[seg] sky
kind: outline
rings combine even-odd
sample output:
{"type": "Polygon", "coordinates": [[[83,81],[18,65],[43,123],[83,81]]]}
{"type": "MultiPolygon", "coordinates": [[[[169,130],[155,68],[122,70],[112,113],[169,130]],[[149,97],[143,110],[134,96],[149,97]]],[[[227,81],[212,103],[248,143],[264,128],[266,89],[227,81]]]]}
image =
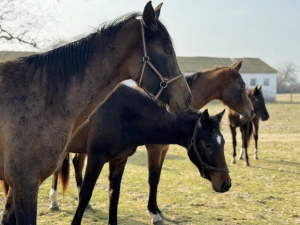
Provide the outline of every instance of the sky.
{"type": "MultiPolygon", "coordinates": [[[[154,8],[163,1],[160,19],[167,28],[173,40],[177,56],[195,56],[226,57],[233,58],[252,57],[259,58],[277,70],[279,66],[289,62],[294,63],[298,68],[298,80],[300,81],[300,0],[253,0],[249,1],[243,0],[169,0],[161,1],[153,0],[152,4],[154,8]]],[[[82,37],[90,33],[103,22],[113,19],[117,17],[133,11],[137,11],[142,12],[147,1],[141,0],[58,0],[55,5],[58,23],[56,27],[51,32],[57,33],[62,39],[70,40],[75,38],[82,37]]]]}

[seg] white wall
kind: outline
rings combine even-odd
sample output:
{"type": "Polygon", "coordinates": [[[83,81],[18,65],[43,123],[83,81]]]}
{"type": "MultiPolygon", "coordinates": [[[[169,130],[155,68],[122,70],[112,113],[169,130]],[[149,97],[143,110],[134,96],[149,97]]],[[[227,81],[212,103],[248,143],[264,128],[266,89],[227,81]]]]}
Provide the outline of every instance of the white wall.
{"type": "Polygon", "coordinates": [[[253,88],[257,85],[262,85],[262,92],[264,96],[265,100],[272,101],[276,101],[277,85],[276,78],[276,74],[274,73],[255,73],[253,74],[249,73],[245,74],[246,73],[242,74],[241,75],[243,79],[246,84],[246,88],[253,88]],[[256,79],[256,85],[250,85],[251,79],[256,79]],[[265,85],[264,82],[265,79],[269,79],[269,85],[265,85]]]}

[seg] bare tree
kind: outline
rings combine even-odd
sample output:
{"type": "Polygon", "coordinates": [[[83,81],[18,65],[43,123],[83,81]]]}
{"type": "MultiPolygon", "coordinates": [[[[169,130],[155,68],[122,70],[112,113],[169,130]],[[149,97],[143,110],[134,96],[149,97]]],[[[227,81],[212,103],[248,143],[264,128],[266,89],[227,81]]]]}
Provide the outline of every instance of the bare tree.
{"type": "Polygon", "coordinates": [[[51,44],[53,39],[53,33],[49,32],[56,22],[55,11],[55,1],[47,1],[25,0],[27,1],[19,0],[0,0],[0,49],[11,50],[21,49],[32,50],[41,50],[51,44]]]}
{"type": "Polygon", "coordinates": [[[298,69],[296,65],[293,62],[289,61],[291,62],[286,62],[286,63],[280,66],[279,66],[278,70],[277,79],[277,92],[280,93],[285,93],[294,91],[299,85],[297,82],[297,77],[298,69]]]}

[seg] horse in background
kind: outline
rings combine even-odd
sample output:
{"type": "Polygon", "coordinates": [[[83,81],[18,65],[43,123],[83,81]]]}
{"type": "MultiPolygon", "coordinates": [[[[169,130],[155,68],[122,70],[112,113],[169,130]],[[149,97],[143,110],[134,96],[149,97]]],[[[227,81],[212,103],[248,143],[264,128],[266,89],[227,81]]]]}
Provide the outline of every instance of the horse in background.
{"type": "Polygon", "coordinates": [[[179,68],[170,35],[165,27],[159,20],[161,3],[155,10],[149,1],[145,7],[143,13],[131,13],[117,19],[110,23],[103,24],[99,30],[77,41],[47,52],[0,63],[0,112],[1,116],[0,125],[0,179],[5,180],[10,187],[1,220],[1,224],[36,224],[37,210],[37,199],[39,186],[44,180],[55,172],[60,165],[65,155],[64,148],[69,139],[96,108],[103,103],[118,84],[123,80],[132,79],[138,83],[153,100],[164,103],[170,113],[177,113],[187,109],[191,101],[191,94],[186,82],[179,68]]]}
{"type": "Polygon", "coordinates": [[[254,116],[249,120],[245,120],[240,118],[239,114],[232,110],[228,108],[227,111],[227,115],[228,117],[230,130],[232,135],[233,151],[233,156],[232,163],[235,164],[236,162],[236,143],[237,145],[236,136],[236,127],[240,127],[242,138],[242,146],[239,159],[243,160],[243,156],[245,153],[245,165],[250,166],[249,162],[248,153],[248,148],[252,134],[254,138],[255,142],[254,156],[254,160],[258,160],[258,140],[259,120],[265,121],[269,119],[269,114],[266,107],[263,95],[261,90],[262,86],[260,85],[252,89],[249,89],[248,92],[249,99],[251,100],[254,110],[254,116]]]}

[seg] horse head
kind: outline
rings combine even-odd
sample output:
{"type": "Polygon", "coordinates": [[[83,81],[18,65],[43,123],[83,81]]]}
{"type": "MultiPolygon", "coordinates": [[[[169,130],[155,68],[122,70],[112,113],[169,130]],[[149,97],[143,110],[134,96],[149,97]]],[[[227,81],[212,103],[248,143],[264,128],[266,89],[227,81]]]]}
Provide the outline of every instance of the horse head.
{"type": "Polygon", "coordinates": [[[263,95],[261,90],[262,86],[260,85],[250,90],[249,91],[249,98],[250,98],[253,105],[255,115],[259,117],[262,121],[264,121],[268,120],[269,116],[268,111],[267,111],[263,95]]]}
{"type": "Polygon", "coordinates": [[[201,176],[211,181],[213,189],[218,192],[225,192],[229,190],[231,186],[231,181],[225,158],[224,151],[224,146],[225,142],[223,137],[219,129],[219,125],[225,111],[225,110],[218,114],[210,118],[208,112],[206,109],[202,114],[195,127],[191,143],[188,148],[188,154],[191,161],[196,165],[200,172],[201,176]]]}
{"type": "Polygon", "coordinates": [[[132,58],[137,59],[129,63],[128,67],[133,75],[132,79],[136,81],[139,87],[141,87],[148,95],[152,99],[165,103],[168,111],[173,114],[186,110],[190,106],[192,98],[190,90],[183,75],[180,70],[172,42],[169,34],[166,28],[159,20],[162,3],[154,9],[149,1],[146,5],[143,12],[142,17],[139,21],[139,26],[140,32],[137,46],[132,46],[137,48],[134,52],[132,58]],[[140,68],[137,71],[136,68],[140,68]]]}
{"type": "Polygon", "coordinates": [[[237,112],[241,115],[243,116],[243,118],[247,120],[251,118],[254,112],[253,107],[249,98],[248,97],[244,82],[239,72],[240,69],[242,65],[242,60],[240,60],[235,62],[229,67],[224,68],[226,74],[224,79],[226,79],[223,83],[221,91],[222,101],[223,102],[232,109],[237,112]]]}

